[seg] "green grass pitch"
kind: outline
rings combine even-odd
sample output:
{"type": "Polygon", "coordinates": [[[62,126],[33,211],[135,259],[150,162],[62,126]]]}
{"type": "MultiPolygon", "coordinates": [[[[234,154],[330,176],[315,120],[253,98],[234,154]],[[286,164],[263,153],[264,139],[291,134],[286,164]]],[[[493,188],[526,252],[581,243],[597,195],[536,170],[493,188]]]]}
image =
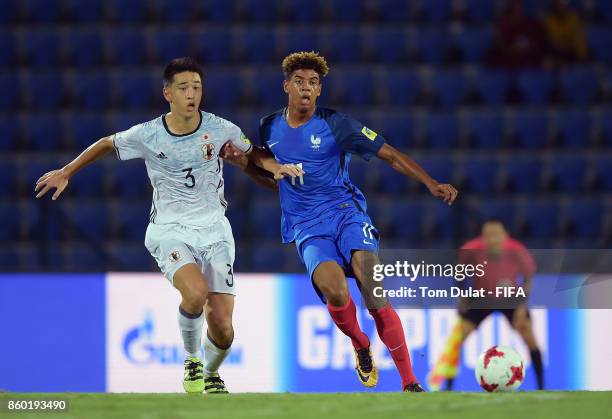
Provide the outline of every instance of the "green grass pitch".
{"type": "Polygon", "coordinates": [[[68,399],[69,411],[58,413],[10,413],[4,410],[0,413],[0,417],[29,418],[131,418],[150,418],[171,419],[178,418],[253,419],[257,418],[310,419],[405,418],[414,419],[421,418],[512,419],[545,418],[564,419],[583,419],[612,418],[612,392],[546,392],[484,393],[424,393],[418,394],[382,393],[274,394],[189,395],[181,394],[97,394],[51,393],[34,394],[0,393],[0,400],[13,399],[68,399]]]}

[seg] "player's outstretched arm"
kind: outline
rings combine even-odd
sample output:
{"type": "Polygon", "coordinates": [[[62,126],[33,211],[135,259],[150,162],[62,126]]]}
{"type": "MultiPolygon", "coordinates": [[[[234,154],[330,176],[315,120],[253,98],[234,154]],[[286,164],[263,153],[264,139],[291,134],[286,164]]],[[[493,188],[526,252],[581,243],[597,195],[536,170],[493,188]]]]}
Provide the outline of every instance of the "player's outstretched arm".
{"type": "Polygon", "coordinates": [[[305,173],[303,169],[298,165],[292,164],[280,164],[269,151],[258,147],[253,147],[249,154],[245,156],[242,152],[234,147],[231,143],[225,145],[221,151],[221,156],[228,161],[233,159],[238,160],[242,159],[242,155],[245,157],[256,166],[272,174],[275,180],[280,180],[288,176],[293,178],[303,176],[305,173]]]}
{"type": "Polygon", "coordinates": [[[300,165],[292,164],[282,164],[278,162],[270,151],[262,148],[254,148],[248,157],[255,165],[273,174],[275,180],[281,180],[288,176],[294,178],[302,176],[306,173],[305,172],[300,165]]]}
{"type": "Polygon", "coordinates": [[[390,164],[394,169],[403,174],[419,181],[425,185],[434,196],[442,198],[447,204],[451,205],[458,196],[458,192],[456,188],[449,184],[440,184],[429,175],[419,164],[406,154],[399,151],[385,142],[377,153],[378,157],[390,164]]]}
{"type": "Polygon", "coordinates": [[[79,156],[62,168],[48,172],[41,176],[37,181],[35,186],[36,198],[42,197],[51,189],[56,189],[52,197],[53,201],[57,199],[68,185],[70,179],[74,174],[85,166],[97,160],[112,151],[114,147],[112,137],[108,136],[99,140],[83,151],[79,156]]]}
{"type": "Polygon", "coordinates": [[[254,164],[247,156],[230,142],[227,142],[221,150],[221,157],[226,161],[233,165],[238,167],[254,181],[258,185],[268,189],[277,190],[278,186],[277,181],[273,178],[272,174],[254,164]]]}

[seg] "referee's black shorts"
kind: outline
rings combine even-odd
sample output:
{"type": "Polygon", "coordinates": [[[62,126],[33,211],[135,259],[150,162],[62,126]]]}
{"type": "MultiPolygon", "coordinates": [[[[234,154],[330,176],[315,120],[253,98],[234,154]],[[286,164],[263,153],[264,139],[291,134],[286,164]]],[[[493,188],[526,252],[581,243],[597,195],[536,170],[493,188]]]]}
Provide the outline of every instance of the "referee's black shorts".
{"type": "MultiPolygon", "coordinates": [[[[459,316],[463,319],[468,321],[472,323],[477,327],[487,317],[495,312],[499,312],[503,314],[511,325],[516,308],[476,308],[468,306],[466,307],[459,307],[458,310],[459,316]]],[[[527,310],[527,317],[530,318],[529,310],[527,310]]]]}

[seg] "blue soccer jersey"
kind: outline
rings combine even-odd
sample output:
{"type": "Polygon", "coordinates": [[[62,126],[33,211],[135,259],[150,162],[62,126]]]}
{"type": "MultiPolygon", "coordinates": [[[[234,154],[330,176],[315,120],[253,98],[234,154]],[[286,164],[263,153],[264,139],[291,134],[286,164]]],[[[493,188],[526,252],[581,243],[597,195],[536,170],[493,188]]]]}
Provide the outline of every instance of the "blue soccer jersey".
{"type": "Polygon", "coordinates": [[[358,121],[348,116],[329,109],[317,108],[311,119],[298,128],[291,128],[286,121],[286,108],[278,111],[262,119],[260,123],[260,143],[273,154],[280,164],[300,164],[305,173],[301,178],[287,178],[280,182],[281,228],[283,243],[293,242],[302,230],[317,223],[329,211],[349,205],[355,206],[365,213],[367,206],[362,192],[349,180],[348,167],[352,154],[357,154],[366,160],[370,160],[384,144],[384,138],[358,121]]]}

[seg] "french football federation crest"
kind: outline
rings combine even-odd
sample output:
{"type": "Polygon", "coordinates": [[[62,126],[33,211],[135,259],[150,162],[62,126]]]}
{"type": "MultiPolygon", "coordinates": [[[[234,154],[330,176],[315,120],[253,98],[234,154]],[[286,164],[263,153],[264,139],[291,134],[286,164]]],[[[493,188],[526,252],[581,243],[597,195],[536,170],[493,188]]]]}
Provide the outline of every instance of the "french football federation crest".
{"type": "Polygon", "coordinates": [[[213,159],[214,157],[214,152],[215,148],[214,144],[210,143],[204,143],[202,147],[203,154],[203,158],[209,161],[213,159]]]}
{"type": "Polygon", "coordinates": [[[313,135],[311,135],[310,139],[312,146],[312,148],[314,151],[318,151],[320,147],[321,143],[321,137],[316,136],[316,137],[313,135]]]}

